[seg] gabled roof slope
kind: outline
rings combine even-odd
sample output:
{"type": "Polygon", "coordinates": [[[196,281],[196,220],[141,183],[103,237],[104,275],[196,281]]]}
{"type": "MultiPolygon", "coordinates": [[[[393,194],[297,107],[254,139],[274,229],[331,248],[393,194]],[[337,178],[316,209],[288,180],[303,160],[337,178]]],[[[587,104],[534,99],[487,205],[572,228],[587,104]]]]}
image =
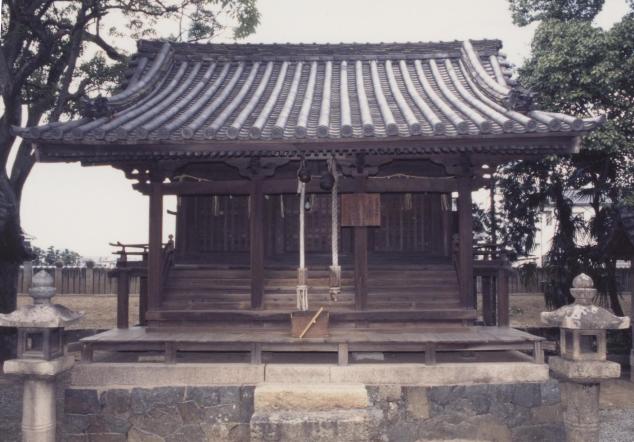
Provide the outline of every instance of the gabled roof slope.
{"type": "Polygon", "coordinates": [[[86,117],[68,122],[15,130],[20,136],[44,144],[182,144],[242,141],[318,141],[354,139],[443,138],[513,134],[581,133],[595,127],[601,119],[582,120],[566,115],[530,110],[530,98],[511,81],[507,62],[498,54],[501,44],[496,40],[443,43],[365,44],[267,44],[187,44],[140,41],[129,80],[123,91],[116,95],[88,103],[86,117]]]}

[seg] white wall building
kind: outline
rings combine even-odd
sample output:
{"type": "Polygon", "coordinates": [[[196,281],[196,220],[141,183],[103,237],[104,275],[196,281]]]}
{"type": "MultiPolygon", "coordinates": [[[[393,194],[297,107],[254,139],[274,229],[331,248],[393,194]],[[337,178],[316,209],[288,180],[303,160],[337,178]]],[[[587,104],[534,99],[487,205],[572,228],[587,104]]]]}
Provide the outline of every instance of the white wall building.
{"type": "MultiPolygon", "coordinates": [[[[552,242],[557,226],[557,218],[555,214],[555,206],[551,203],[547,203],[543,208],[539,215],[536,235],[535,240],[535,247],[529,258],[533,258],[540,268],[543,264],[545,258],[552,246],[552,242]]],[[[590,203],[590,197],[580,195],[575,191],[570,191],[566,196],[573,201],[573,215],[578,217],[583,220],[588,221],[594,216],[594,211],[590,203]]],[[[583,232],[577,232],[576,242],[581,245],[588,244],[591,240],[589,236],[583,232]]]]}

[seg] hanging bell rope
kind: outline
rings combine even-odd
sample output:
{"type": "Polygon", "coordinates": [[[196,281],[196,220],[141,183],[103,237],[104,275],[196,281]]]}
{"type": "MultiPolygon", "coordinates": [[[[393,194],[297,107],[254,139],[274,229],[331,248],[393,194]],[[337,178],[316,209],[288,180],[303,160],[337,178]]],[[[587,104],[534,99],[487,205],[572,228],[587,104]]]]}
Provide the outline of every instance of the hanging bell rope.
{"type": "Polygon", "coordinates": [[[329,293],[332,300],[336,301],[341,290],[341,268],[339,265],[339,256],[338,252],[339,244],[338,198],[338,178],[335,158],[333,156],[328,159],[328,169],[333,178],[333,183],[331,191],[331,242],[332,264],[330,268],[330,286],[329,293]]]}
{"type": "Polygon", "coordinates": [[[305,262],[305,208],[304,208],[306,199],[305,188],[306,184],[300,180],[298,180],[299,206],[299,264],[298,273],[297,296],[297,310],[304,311],[308,310],[308,292],[305,262]]]}

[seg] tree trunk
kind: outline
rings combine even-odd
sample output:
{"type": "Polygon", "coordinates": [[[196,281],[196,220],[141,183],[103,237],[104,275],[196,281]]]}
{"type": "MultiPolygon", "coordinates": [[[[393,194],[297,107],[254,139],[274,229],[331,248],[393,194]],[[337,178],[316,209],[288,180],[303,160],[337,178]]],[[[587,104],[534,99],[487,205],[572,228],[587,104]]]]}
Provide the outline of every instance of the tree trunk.
{"type": "Polygon", "coordinates": [[[616,260],[611,259],[607,260],[606,264],[608,276],[608,285],[607,290],[611,308],[614,314],[618,316],[625,316],[620,302],[617,288],[616,275],[616,260]]]}
{"type": "Polygon", "coordinates": [[[8,313],[13,311],[16,309],[17,301],[17,287],[20,264],[3,260],[0,263],[0,313],[8,313]]]}
{"type": "Polygon", "coordinates": [[[7,313],[15,310],[17,299],[17,284],[20,264],[30,256],[30,252],[26,250],[20,225],[19,206],[15,193],[4,171],[0,171],[0,313],[7,313]]]}

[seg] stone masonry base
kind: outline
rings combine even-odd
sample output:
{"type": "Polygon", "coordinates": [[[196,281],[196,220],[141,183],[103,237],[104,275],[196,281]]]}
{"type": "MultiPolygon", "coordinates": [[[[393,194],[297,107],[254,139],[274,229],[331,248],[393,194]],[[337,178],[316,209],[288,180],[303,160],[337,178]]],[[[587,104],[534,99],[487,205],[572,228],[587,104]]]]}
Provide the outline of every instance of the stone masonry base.
{"type": "Polygon", "coordinates": [[[295,440],[300,436],[315,435],[311,440],[369,440],[402,442],[441,439],[456,439],[502,441],[565,441],[561,411],[559,382],[550,380],[546,382],[478,385],[431,386],[366,385],[368,400],[366,408],[305,412],[303,419],[301,412],[282,410],[268,412],[254,411],[254,386],[213,386],[134,388],[105,388],[69,387],[65,395],[64,441],[210,441],[295,440]]]}

